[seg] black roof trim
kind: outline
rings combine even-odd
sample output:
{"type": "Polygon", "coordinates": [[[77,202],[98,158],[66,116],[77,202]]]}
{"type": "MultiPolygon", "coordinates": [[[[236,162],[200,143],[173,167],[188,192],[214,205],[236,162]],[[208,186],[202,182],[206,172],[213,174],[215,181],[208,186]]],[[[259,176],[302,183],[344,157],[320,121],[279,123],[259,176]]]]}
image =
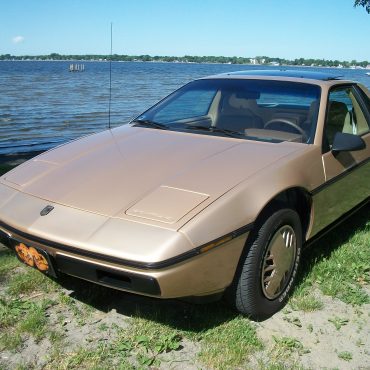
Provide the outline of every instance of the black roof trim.
{"type": "Polygon", "coordinates": [[[319,80],[325,81],[342,79],[343,75],[338,75],[331,73],[325,72],[321,72],[302,70],[273,69],[269,70],[246,70],[226,73],[222,75],[241,76],[259,76],[284,77],[301,78],[319,80]]]}

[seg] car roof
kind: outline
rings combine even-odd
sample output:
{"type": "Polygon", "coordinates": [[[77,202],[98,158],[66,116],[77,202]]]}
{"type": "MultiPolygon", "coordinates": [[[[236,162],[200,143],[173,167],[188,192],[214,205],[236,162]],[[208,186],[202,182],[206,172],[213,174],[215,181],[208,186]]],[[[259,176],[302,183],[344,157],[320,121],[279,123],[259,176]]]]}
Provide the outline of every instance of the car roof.
{"type": "Polygon", "coordinates": [[[330,80],[334,80],[341,79],[342,75],[325,72],[308,71],[300,70],[290,70],[280,69],[278,70],[247,70],[234,72],[226,73],[226,75],[254,76],[288,77],[310,79],[326,81],[330,80]]]}
{"type": "Polygon", "coordinates": [[[298,70],[272,69],[270,70],[245,70],[220,74],[212,77],[224,77],[228,76],[233,77],[249,77],[247,76],[256,77],[280,77],[285,78],[306,79],[323,81],[340,80],[342,76],[338,74],[322,72],[298,70]]]}

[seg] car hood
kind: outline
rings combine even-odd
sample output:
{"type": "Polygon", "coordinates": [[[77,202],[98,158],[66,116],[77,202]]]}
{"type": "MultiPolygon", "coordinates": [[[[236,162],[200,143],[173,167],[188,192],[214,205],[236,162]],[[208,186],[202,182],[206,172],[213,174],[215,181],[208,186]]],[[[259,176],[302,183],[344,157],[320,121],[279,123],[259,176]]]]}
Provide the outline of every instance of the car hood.
{"type": "Polygon", "coordinates": [[[128,125],[85,137],[54,149],[41,155],[11,171],[1,179],[2,182],[20,191],[48,201],[111,217],[128,219],[145,223],[156,223],[161,226],[170,227],[186,221],[185,215],[195,214],[241,182],[262,169],[298,150],[303,150],[305,145],[290,142],[276,143],[260,142],[229,138],[135,127],[128,125]]]}

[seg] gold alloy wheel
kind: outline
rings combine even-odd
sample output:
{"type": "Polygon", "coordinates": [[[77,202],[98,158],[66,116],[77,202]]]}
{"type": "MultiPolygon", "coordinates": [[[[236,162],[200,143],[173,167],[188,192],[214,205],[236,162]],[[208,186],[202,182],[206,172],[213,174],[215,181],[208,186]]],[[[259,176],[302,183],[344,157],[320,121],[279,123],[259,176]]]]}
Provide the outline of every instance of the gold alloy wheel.
{"type": "Polygon", "coordinates": [[[284,225],[274,234],[269,243],[263,262],[261,278],[262,290],[265,296],[269,299],[274,299],[281,294],[289,281],[296,257],[296,250],[297,246],[296,241],[296,236],[293,228],[288,225],[284,225]]]}

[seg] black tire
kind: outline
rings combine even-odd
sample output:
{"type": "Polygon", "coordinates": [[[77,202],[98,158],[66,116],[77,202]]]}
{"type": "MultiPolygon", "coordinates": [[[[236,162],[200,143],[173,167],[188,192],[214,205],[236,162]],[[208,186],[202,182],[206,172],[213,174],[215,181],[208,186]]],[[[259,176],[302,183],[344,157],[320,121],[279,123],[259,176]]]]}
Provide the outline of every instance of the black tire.
{"type": "Polygon", "coordinates": [[[245,251],[239,264],[233,283],[227,292],[226,297],[235,307],[238,311],[257,321],[265,320],[281,309],[286,303],[295,281],[300,259],[302,247],[302,228],[299,215],[293,209],[281,209],[275,211],[257,226],[248,239],[245,251]]]}

